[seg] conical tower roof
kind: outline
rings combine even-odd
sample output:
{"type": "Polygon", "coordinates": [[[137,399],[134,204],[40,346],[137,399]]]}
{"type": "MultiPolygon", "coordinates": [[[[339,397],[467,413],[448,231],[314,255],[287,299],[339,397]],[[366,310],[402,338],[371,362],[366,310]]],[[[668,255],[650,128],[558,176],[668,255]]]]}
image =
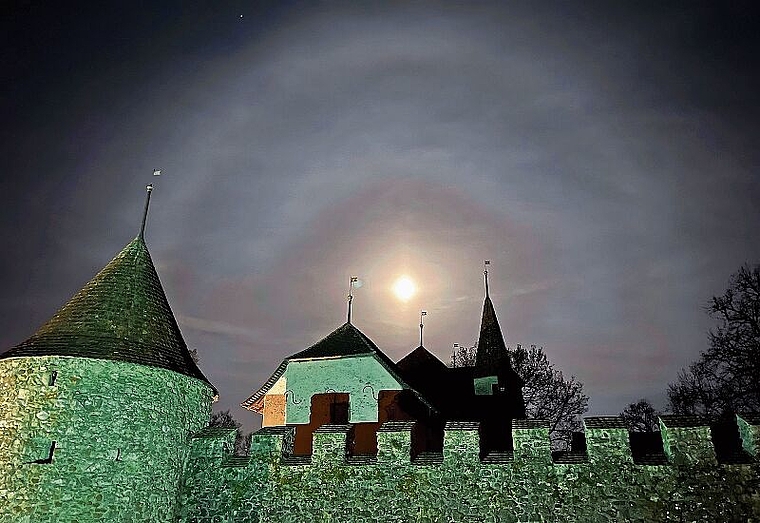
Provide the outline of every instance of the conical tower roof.
{"type": "Polygon", "coordinates": [[[19,357],[50,356],[67,356],[122,361],[171,370],[203,381],[213,388],[191,357],[169,305],[142,235],[132,241],[29,339],[0,355],[0,359],[19,357]]]}
{"type": "Polygon", "coordinates": [[[502,333],[495,311],[493,304],[489,296],[487,294],[484,301],[480,332],[476,355],[475,369],[476,377],[494,375],[505,366],[511,368],[511,364],[502,333]]]}

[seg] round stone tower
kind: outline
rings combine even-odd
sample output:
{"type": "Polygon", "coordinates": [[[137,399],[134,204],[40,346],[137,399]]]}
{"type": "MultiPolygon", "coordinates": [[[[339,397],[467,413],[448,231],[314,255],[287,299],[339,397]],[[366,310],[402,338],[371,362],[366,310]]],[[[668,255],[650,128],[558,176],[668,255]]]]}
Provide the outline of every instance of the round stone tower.
{"type": "Polygon", "coordinates": [[[206,426],[216,390],[202,374],[191,357],[166,298],[142,235],[131,242],[28,340],[0,355],[0,521],[62,522],[67,521],[174,521],[182,470],[188,454],[189,434],[206,426]]]}

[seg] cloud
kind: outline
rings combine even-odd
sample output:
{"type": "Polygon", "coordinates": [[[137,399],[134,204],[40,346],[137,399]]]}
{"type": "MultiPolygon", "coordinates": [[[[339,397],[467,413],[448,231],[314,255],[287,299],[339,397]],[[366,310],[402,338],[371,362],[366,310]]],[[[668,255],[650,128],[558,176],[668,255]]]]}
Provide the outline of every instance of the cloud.
{"type": "Polygon", "coordinates": [[[225,322],[206,319],[184,315],[177,315],[176,318],[182,327],[205,333],[216,334],[253,341],[259,338],[261,333],[249,328],[240,327],[229,324],[225,322]]]}

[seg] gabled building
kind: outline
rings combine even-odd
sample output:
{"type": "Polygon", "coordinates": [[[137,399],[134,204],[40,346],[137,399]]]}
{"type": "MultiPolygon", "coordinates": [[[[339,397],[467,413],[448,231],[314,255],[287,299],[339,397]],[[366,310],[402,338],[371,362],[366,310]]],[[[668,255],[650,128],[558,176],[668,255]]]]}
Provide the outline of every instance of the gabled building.
{"type": "Polygon", "coordinates": [[[486,292],[483,307],[474,367],[449,368],[424,347],[420,346],[399,361],[398,365],[407,381],[417,388],[437,406],[440,413],[441,435],[443,425],[449,421],[469,421],[479,423],[481,439],[481,457],[493,452],[506,452],[512,450],[511,429],[511,420],[525,418],[525,408],[522,392],[523,382],[511,366],[511,361],[489,292],[486,278],[486,292]]]}
{"type": "Polygon", "coordinates": [[[377,451],[374,435],[379,425],[387,421],[426,419],[436,415],[436,409],[429,400],[408,384],[395,364],[371,340],[352,324],[347,322],[314,345],[285,359],[266,382],[240,405],[263,416],[262,427],[291,425],[296,427],[295,454],[310,454],[312,433],[322,425],[335,424],[341,425],[352,424],[355,436],[352,451],[360,455],[377,451]]]}
{"type": "Polygon", "coordinates": [[[314,345],[285,359],[266,382],[240,405],[263,416],[262,426],[295,426],[294,453],[301,455],[311,454],[312,433],[323,425],[351,424],[353,440],[348,444],[352,453],[369,454],[376,452],[376,429],[386,421],[415,421],[412,453],[441,452],[445,422],[453,421],[470,421],[481,423],[482,453],[511,451],[511,419],[526,417],[521,391],[522,381],[512,367],[492,302],[486,291],[475,367],[449,368],[422,345],[395,364],[365,335],[349,321],[314,345]]]}

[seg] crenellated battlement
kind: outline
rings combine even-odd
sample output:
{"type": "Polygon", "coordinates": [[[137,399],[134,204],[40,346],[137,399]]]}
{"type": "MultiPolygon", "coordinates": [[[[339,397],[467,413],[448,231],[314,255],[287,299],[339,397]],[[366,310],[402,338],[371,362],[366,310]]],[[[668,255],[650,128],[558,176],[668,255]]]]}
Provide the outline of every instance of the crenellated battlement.
{"type": "MultiPolygon", "coordinates": [[[[644,466],[704,464],[719,464],[718,456],[712,437],[711,422],[708,418],[680,416],[660,416],[661,433],[651,433],[652,439],[661,438],[661,460],[653,459],[652,452],[646,453],[632,447],[632,437],[621,418],[616,415],[584,418],[585,449],[564,453],[551,453],[550,424],[544,420],[513,420],[511,432],[513,451],[500,453],[499,460],[481,455],[478,422],[449,422],[445,424],[442,453],[439,460],[432,459],[416,460],[412,458],[412,438],[415,422],[384,422],[377,431],[377,456],[351,455],[349,451],[352,425],[323,425],[313,433],[313,453],[309,456],[292,456],[295,427],[265,427],[252,435],[250,455],[252,465],[264,461],[275,461],[282,466],[310,464],[314,466],[371,465],[375,464],[403,466],[413,464],[431,466],[447,463],[517,466],[524,462],[560,465],[585,464],[592,467],[598,464],[610,464],[644,466]],[[634,460],[634,454],[650,456],[648,460],[634,460]]],[[[234,429],[210,427],[192,435],[192,457],[220,459],[231,455],[234,442],[234,429]]],[[[749,464],[757,458],[757,450],[760,445],[760,416],[749,415],[736,417],[736,429],[741,438],[741,446],[746,454],[744,463],[726,463],[732,465],[749,464]]]]}
{"type": "Polygon", "coordinates": [[[206,428],[192,437],[192,453],[184,480],[181,521],[212,522],[232,513],[240,521],[373,521],[381,513],[383,521],[403,522],[413,518],[434,521],[668,521],[672,520],[741,521],[760,517],[758,494],[760,468],[757,458],[760,415],[737,416],[734,427],[741,459],[717,445],[721,429],[713,419],[661,416],[661,433],[629,433],[620,417],[590,417],[583,419],[585,444],[567,453],[551,453],[548,421],[515,419],[511,427],[512,450],[482,455],[478,422],[449,422],[444,426],[442,452],[413,456],[414,422],[386,422],[377,429],[377,456],[350,455],[352,425],[325,425],[313,432],[313,453],[308,456],[293,456],[294,427],[266,427],[253,434],[249,456],[231,456],[232,431],[206,428]],[[410,500],[414,500],[415,513],[410,516],[410,500]],[[720,456],[734,456],[729,462],[720,456]]]}
{"type": "Polygon", "coordinates": [[[236,432],[236,428],[209,426],[195,433],[191,437],[191,457],[221,458],[231,454],[234,447],[236,432]]]}

